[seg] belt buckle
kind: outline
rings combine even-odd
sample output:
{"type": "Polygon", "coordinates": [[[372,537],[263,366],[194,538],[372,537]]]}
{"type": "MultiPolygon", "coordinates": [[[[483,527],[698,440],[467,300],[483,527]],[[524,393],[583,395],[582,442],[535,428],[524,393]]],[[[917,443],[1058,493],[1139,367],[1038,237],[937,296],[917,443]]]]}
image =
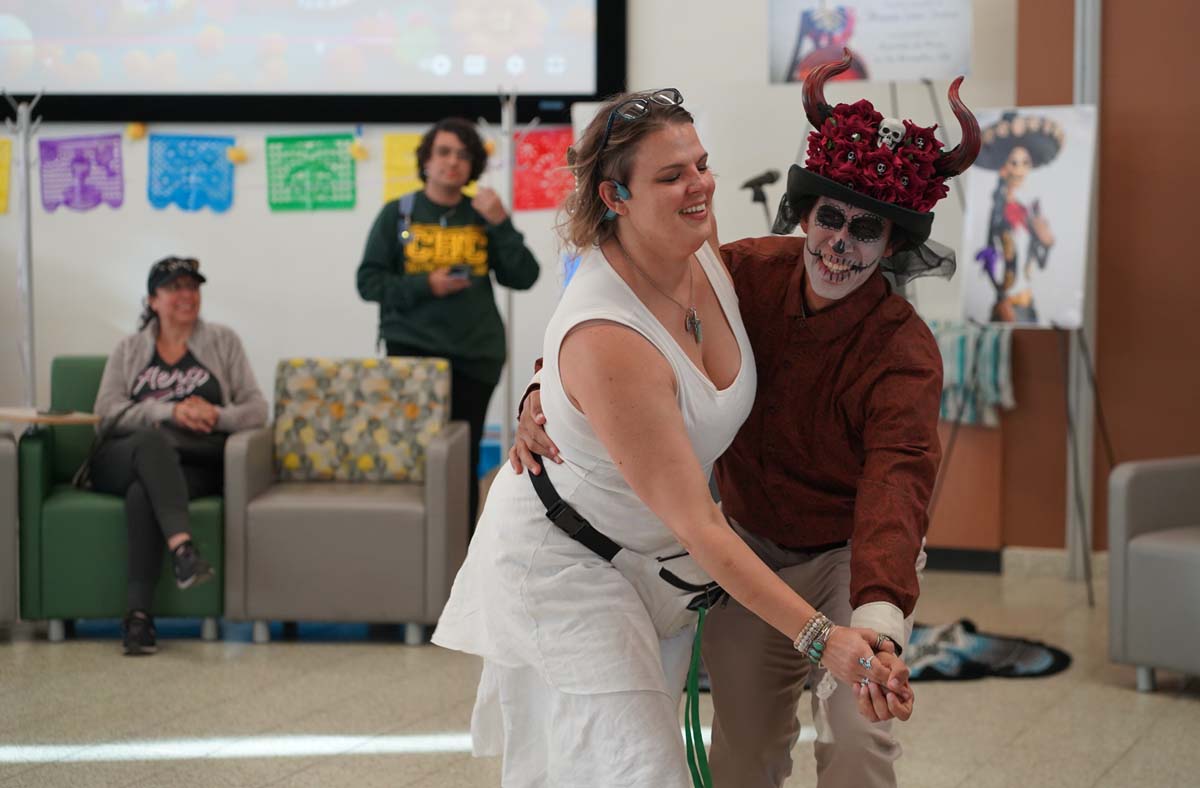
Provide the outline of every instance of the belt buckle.
{"type": "Polygon", "coordinates": [[[545,515],[558,527],[573,538],[586,527],[590,524],[564,501],[560,500],[545,515]]]}

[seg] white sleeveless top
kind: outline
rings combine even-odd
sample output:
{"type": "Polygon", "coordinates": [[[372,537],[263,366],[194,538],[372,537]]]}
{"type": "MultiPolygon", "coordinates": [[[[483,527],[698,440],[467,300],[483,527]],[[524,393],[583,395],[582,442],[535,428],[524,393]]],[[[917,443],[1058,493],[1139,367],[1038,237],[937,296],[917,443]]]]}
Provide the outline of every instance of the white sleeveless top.
{"type": "MultiPolygon", "coordinates": [[[[636,592],[612,565],[573,540],[551,523],[529,480],[505,463],[494,481],[469,551],[434,635],[435,644],[477,654],[508,667],[536,666],[548,683],[565,692],[588,693],[633,690],[662,690],[676,696],[680,688],[665,686],[657,636],[636,592]]],[[[741,354],[740,370],[728,388],[718,390],[596,249],[585,254],[547,328],[544,339],[541,396],[549,436],[559,448],[563,464],[545,463],[543,467],[561,496],[597,528],[623,547],[650,554],[678,546],[673,534],[630,488],[586,419],[568,400],[559,377],[558,356],[561,342],[573,328],[588,320],[609,320],[635,329],[658,349],[674,371],[679,406],[693,448],[707,479],[716,460],[727,449],[752,407],[756,390],[756,367],[732,283],[710,247],[704,245],[696,254],[731,327],[741,354]]],[[[722,318],[715,314],[703,318],[711,325],[722,318]]]]}
{"type": "MultiPolygon", "coordinates": [[[[597,511],[596,527],[623,546],[646,554],[676,540],[632,491],[586,419],[569,401],[559,378],[559,349],[565,336],[582,322],[603,318],[637,330],[663,355],[674,373],[680,410],[694,451],[707,478],[716,460],[725,452],[750,411],[756,390],[756,370],[750,345],[738,309],[736,295],[727,274],[706,243],[696,254],[729,320],[741,354],[741,366],[731,386],[719,391],[702,370],[687,356],[677,342],[596,249],[584,257],[546,331],[543,352],[541,402],[546,416],[548,433],[558,447],[566,465],[553,468],[550,475],[561,496],[581,511],[597,511]],[[646,527],[648,519],[656,527],[646,527]]],[[[710,326],[722,317],[715,314],[706,317],[710,326]]]]}

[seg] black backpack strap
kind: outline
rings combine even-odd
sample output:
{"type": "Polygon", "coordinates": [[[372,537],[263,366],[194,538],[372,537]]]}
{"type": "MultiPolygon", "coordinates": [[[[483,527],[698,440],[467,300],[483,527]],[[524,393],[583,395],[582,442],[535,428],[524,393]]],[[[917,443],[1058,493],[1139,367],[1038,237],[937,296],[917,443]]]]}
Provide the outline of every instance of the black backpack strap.
{"type": "Polygon", "coordinates": [[[542,474],[535,474],[526,470],[536,492],[547,510],[546,516],[569,536],[606,560],[611,561],[622,548],[609,538],[597,530],[572,507],[561,498],[548,477],[544,462],[539,455],[533,454],[535,461],[542,465],[542,474]]]}

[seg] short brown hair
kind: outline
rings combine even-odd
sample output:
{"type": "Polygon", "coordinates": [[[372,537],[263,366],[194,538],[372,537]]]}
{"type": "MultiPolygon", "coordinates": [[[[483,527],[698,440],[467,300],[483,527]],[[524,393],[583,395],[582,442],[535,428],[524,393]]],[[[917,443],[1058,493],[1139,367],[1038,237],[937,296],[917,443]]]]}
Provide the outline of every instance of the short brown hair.
{"type": "Polygon", "coordinates": [[[425,167],[432,155],[433,142],[438,132],[444,131],[454,133],[467,149],[471,157],[471,168],[468,182],[477,180],[486,167],[488,155],[474,124],[465,118],[456,117],[442,119],[425,133],[416,151],[419,176],[422,182],[426,181],[425,167]]]}
{"type": "Polygon", "coordinates": [[[557,227],[567,244],[579,250],[585,250],[606,240],[615,233],[615,223],[603,220],[608,208],[599,195],[599,185],[607,180],[627,181],[638,146],[643,138],[671,123],[693,123],[693,116],[681,105],[666,106],[652,101],[647,102],[647,114],[631,122],[617,116],[602,150],[598,149],[611,115],[618,106],[634,97],[647,96],[650,92],[631,92],[617,95],[606,100],[574,146],[568,149],[567,166],[575,177],[575,188],[562,205],[564,216],[557,227]]]}

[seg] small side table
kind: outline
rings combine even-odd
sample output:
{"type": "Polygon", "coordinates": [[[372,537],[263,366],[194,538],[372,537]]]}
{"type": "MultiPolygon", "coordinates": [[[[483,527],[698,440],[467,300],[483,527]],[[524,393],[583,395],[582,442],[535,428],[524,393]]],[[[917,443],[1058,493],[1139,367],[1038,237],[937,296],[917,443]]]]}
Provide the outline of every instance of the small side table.
{"type": "Polygon", "coordinates": [[[52,414],[32,408],[24,407],[0,407],[0,422],[12,422],[36,425],[93,425],[99,423],[99,417],[95,414],[75,411],[67,413],[58,413],[52,414]]]}

